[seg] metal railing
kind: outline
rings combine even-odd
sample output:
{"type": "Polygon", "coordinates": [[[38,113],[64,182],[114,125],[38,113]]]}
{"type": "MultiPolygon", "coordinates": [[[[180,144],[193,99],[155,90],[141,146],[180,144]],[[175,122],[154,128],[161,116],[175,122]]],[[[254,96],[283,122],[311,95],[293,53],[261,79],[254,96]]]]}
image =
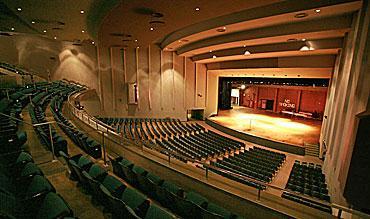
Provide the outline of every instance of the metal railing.
{"type": "MultiPolygon", "coordinates": [[[[251,187],[257,189],[257,200],[260,200],[261,195],[261,191],[264,190],[262,187],[277,190],[283,193],[284,192],[292,194],[301,198],[303,198],[330,208],[338,210],[338,212],[335,216],[341,219],[343,211],[344,212],[365,218],[370,218],[370,215],[364,213],[338,204],[332,203],[328,203],[319,199],[316,199],[306,195],[293,191],[266,183],[253,178],[238,174],[234,172],[213,166],[203,161],[196,160],[182,155],[176,152],[165,149],[161,147],[150,142],[141,141],[133,139],[125,138],[122,133],[117,133],[115,129],[111,125],[106,124],[94,117],[88,114],[85,109],[78,109],[71,101],[73,95],[76,97],[82,95],[84,91],[82,93],[78,91],[69,95],[67,103],[69,112],[79,119],[87,125],[94,129],[102,134],[104,141],[104,137],[108,138],[112,141],[122,146],[128,146],[128,145],[137,147],[144,151],[144,147],[152,149],[161,153],[165,153],[168,157],[168,162],[171,163],[171,157],[179,157],[187,161],[201,165],[205,171],[205,176],[208,180],[208,174],[209,170],[213,170],[224,173],[242,180],[255,183],[261,185],[261,187],[251,187]]],[[[103,141],[102,143],[103,147],[104,159],[105,165],[107,155],[106,148],[103,141]]]]}

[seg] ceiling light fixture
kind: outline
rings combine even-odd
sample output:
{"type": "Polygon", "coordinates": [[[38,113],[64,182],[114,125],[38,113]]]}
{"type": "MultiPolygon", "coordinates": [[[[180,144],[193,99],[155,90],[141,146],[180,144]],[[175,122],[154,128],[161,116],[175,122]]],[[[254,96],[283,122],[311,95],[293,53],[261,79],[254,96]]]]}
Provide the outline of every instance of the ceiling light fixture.
{"type": "Polygon", "coordinates": [[[201,8],[197,7],[196,6],[195,11],[200,11],[200,9],[201,8]]]}
{"type": "Polygon", "coordinates": [[[33,24],[37,23],[35,21],[31,21],[32,25],[33,24]]]}
{"type": "Polygon", "coordinates": [[[54,37],[55,41],[57,38],[55,35],[54,37]]]}
{"type": "Polygon", "coordinates": [[[138,42],[138,40],[136,39],[133,41],[138,42]]]}
{"type": "Polygon", "coordinates": [[[85,31],[83,30],[80,32],[85,33],[85,31]]]}
{"type": "Polygon", "coordinates": [[[293,17],[298,18],[303,18],[308,16],[308,14],[306,13],[298,13],[293,17]]]}
{"type": "Polygon", "coordinates": [[[22,11],[22,9],[23,8],[19,7],[18,6],[17,11],[21,12],[19,11],[22,11]]]}
{"type": "Polygon", "coordinates": [[[304,42],[307,40],[304,38],[301,40],[304,42]]]}
{"type": "Polygon", "coordinates": [[[84,14],[84,10],[81,10],[80,13],[83,14],[84,14]]]}
{"type": "Polygon", "coordinates": [[[94,46],[95,42],[94,41],[91,42],[94,46]]]}
{"type": "Polygon", "coordinates": [[[301,51],[308,51],[311,49],[306,45],[305,45],[301,47],[300,50],[301,51]]]}
{"type": "Polygon", "coordinates": [[[321,9],[315,9],[316,14],[317,13],[320,13],[321,11],[321,9]]]}
{"type": "Polygon", "coordinates": [[[213,55],[212,58],[215,59],[218,57],[215,55],[213,55]]]}
{"type": "Polygon", "coordinates": [[[48,31],[44,30],[42,31],[45,33],[48,31]]]}
{"type": "Polygon", "coordinates": [[[152,27],[150,27],[150,31],[154,31],[154,28],[152,27]]]}
{"type": "Polygon", "coordinates": [[[212,50],[208,51],[211,53],[214,51],[212,50]]]}
{"type": "Polygon", "coordinates": [[[13,27],[11,27],[11,30],[14,31],[16,29],[13,27]]]}
{"type": "Polygon", "coordinates": [[[244,53],[244,55],[251,55],[250,51],[246,50],[244,53]]]}
{"type": "Polygon", "coordinates": [[[243,45],[244,49],[246,46],[247,45],[243,45]]]}

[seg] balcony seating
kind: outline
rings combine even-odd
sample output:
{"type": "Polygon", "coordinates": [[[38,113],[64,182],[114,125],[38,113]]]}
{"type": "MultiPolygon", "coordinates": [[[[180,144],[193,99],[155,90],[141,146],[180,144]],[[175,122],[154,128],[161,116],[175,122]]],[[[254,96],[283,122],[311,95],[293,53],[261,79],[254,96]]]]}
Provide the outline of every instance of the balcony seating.
{"type": "MultiPolygon", "coordinates": [[[[129,178],[135,178],[128,181],[134,186],[138,188],[146,194],[180,216],[186,218],[225,218],[236,218],[237,216],[218,206],[210,202],[205,198],[195,192],[186,192],[175,184],[170,181],[164,180],[152,173],[151,173],[140,167],[135,165],[123,157],[119,157],[111,160],[113,168],[113,172],[122,178],[126,180],[129,178]],[[129,174],[126,173],[127,169],[129,170],[129,174]]],[[[119,208],[116,213],[122,215],[128,214],[127,213],[126,207],[120,199],[111,197],[111,203],[114,208],[119,208]]],[[[153,214],[149,211],[159,211],[152,208],[153,204],[151,204],[144,218],[149,218],[148,214],[153,214]]],[[[135,201],[136,205],[146,199],[142,197],[135,201]]],[[[135,206],[134,204],[129,204],[130,207],[135,206]]],[[[136,216],[141,215],[136,212],[136,216]]],[[[167,218],[164,215],[163,218],[167,218]]]]}
{"type": "MultiPolygon", "coordinates": [[[[326,202],[330,202],[330,197],[328,194],[327,184],[325,182],[325,176],[322,172],[321,165],[316,165],[312,163],[301,162],[296,160],[294,164],[287,183],[286,188],[292,191],[318,199],[326,202]]],[[[296,200],[301,203],[311,206],[315,206],[315,203],[313,204],[306,200],[302,200],[294,197],[294,194],[287,193],[282,197],[294,200],[296,200]]]]}
{"type": "MultiPolygon", "coordinates": [[[[209,163],[213,166],[226,170],[251,178],[267,183],[271,182],[272,179],[285,160],[285,155],[280,153],[274,152],[260,148],[254,147],[239,153],[239,154],[234,153],[234,155],[227,158],[219,159],[215,162],[209,163]]],[[[264,189],[264,186],[254,182],[243,179],[237,177],[211,168],[210,170],[217,173],[247,185],[255,187],[260,189],[264,189]]]]}
{"type": "Polygon", "coordinates": [[[330,213],[331,214],[332,214],[332,210],[330,206],[328,205],[323,204],[319,202],[296,195],[292,193],[287,192],[283,192],[282,197],[301,204],[306,205],[313,208],[330,213]]]}

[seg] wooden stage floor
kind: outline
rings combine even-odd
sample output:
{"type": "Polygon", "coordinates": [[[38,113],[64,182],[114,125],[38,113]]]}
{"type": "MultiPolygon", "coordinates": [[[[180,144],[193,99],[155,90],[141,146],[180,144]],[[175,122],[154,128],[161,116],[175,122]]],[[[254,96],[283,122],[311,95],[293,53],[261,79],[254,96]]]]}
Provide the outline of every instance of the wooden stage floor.
{"type": "Polygon", "coordinates": [[[287,117],[274,113],[262,110],[258,110],[245,107],[234,106],[234,108],[230,110],[219,110],[218,115],[213,117],[207,118],[223,126],[248,134],[276,141],[300,146],[304,146],[304,143],[314,144],[318,144],[322,122],[317,120],[305,119],[293,117],[294,118],[287,117]]]}

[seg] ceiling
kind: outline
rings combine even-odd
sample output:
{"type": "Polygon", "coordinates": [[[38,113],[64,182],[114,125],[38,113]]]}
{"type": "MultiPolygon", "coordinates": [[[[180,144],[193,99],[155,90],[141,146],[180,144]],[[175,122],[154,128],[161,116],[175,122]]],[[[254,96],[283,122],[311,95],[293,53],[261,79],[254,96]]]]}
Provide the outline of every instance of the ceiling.
{"type": "Polygon", "coordinates": [[[350,29],[352,24],[353,13],[360,9],[362,5],[362,1],[346,0],[325,0],[320,1],[304,0],[205,0],[100,0],[22,0],[0,0],[0,31],[10,33],[17,33],[38,34],[51,39],[66,41],[98,41],[101,46],[130,47],[143,47],[156,42],[164,51],[175,51],[178,55],[192,58],[196,62],[203,63],[291,56],[334,55],[342,48],[343,38],[350,29]],[[311,50],[303,52],[299,51],[301,47],[307,45],[311,50]],[[337,44],[331,43],[331,39],[335,39],[337,44]],[[252,54],[244,55],[247,50],[252,54]],[[277,46],[279,49],[270,49],[277,46]]]}

